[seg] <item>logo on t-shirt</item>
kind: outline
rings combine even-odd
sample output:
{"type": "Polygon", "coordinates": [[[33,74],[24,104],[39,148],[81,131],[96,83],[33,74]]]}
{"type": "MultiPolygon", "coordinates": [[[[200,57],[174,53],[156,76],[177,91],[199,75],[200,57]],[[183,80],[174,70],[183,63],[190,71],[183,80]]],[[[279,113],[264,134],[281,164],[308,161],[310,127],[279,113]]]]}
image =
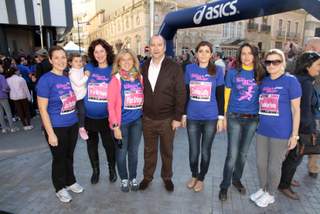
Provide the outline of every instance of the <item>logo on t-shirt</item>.
{"type": "Polygon", "coordinates": [[[257,87],[256,83],[254,79],[247,79],[242,77],[238,77],[237,76],[236,81],[237,88],[239,92],[240,97],[239,95],[238,101],[251,101],[255,92],[255,87],[257,87]]]}
{"type": "Polygon", "coordinates": [[[101,83],[89,83],[88,86],[88,101],[101,103],[105,103],[107,102],[108,88],[108,83],[103,82],[101,83]]]}
{"type": "Polygon", "coordinates": [[[62,115],[69,114],[75,111],[76,101],[76,97],[73,91],[69,91],[69,93],[64,95],[60,96],[60,99],[62,103],[62,107],[60,113],[62,115]]]}
{"type": "Polygon", "coordinates": [[[211,82],[195,81],[190,81],[189,88],[190,86],[190,99],[195,101],[210,102],[211,96],[212,84],[211,82]]]}
{"type": "Polygon", "coordinates": [[[138,87],[140,86],[137,84],[132,84],[124,83],[124,109],[129,110],[131,110],[142,109],[144,98],[142,87],[138,87]]]}

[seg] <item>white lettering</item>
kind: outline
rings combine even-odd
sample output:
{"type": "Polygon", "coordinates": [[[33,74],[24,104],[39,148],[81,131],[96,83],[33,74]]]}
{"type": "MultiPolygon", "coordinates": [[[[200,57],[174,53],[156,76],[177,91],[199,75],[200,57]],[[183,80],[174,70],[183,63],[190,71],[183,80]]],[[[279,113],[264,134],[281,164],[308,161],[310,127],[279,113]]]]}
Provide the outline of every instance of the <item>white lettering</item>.
{"type": "Polygon", "coordinates": [[[206,20],[210,20],[224,17],[231,16],[235,15],[237,12],[237,8],[235,4],[239,1],[238,0],[234,0],[223,4],[221,4],[216,5],[213,7],[211,6],[207,8],[207,5],[205,5],[199,8],[199,9],[195,14],[193,18],[194,23],[196,24],[200,24],[203,20],[204,17],[206,20]]]}

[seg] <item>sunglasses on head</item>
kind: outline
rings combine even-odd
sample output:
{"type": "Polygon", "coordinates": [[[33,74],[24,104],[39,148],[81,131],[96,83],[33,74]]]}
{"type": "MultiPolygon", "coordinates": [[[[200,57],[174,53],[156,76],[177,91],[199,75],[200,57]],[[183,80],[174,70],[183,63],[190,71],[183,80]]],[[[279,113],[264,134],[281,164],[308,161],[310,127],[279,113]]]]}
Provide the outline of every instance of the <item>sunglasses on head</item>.
{"type": "Polygon", "coordinates": [[[274,66],[280,65],[282,62],[282,60],[265,60],[264,63],[266,66],[270,66],[272,64],[274,66]]]}

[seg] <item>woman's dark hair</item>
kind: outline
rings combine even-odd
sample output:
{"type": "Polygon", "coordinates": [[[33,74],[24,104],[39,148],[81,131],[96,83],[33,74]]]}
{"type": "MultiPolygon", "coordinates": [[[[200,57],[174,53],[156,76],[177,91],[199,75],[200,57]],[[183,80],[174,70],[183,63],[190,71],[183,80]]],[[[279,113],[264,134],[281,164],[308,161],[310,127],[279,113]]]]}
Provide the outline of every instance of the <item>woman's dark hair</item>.
{"type": "Polygon", "coordinates": [[[107,63],[108,65],[112,65],[115,57],[112,46],[107,42],[103,39],[97,39],[93,41],[92,41],[88,49],[88,54],[91,61],[94,66],[98,66],[98,63],[94,56],[94,52],[95,48],[97,45],[101,45],[105,50],[107,54],[107,63]]]}
{"type": "Polygon", "coordinates": [[[15,75],[18,70],[16,67],[10,66],[12,67],[10,67],[6,70],[5,71],[7,79],[8,78],[14,75],[14,73],[15,75]]]}
{"type": "MultiPolygon", "coordinates": [[[[200,48],[201,47],[205,46],[209,47],[211,54],[213,51],[212,44],[210,42],[206,41],[202,41],[196,46],[195,50],[197,53],[200,48]]],[[[215,64],[214,64],[209,61],[207,69],[208,69],[208,74],[212,76],[214,76],[216,73],[216,68],[215,64]]]]}
{"type": "Polygon", "coordinates": [[[319,54],[316,52],[312,51],[308,51],[301,54],[297,59],[294,72],[296,74],[303,75],[308,74],[308,72],[307,68],[311,67],[313,63],[319,59],[320,59],[320,54],[319,54]]]}
{"type": "Polygon", "coordinates": [[[52,59],[53,53],[53,52],[58,51],[63,51],[66,55],[67,57],[67,53],[66,52],[62,47],[58,46],[53,46],[49,49],[49,53],[48,54],[50,59],[52,59]]]}
{"type": "Polygon", "coordinates": [[[265,75],[265,71],[260,61],[259,56],[258,48],[255,46],[248,43],[243,43],[238,50],[236,61],[236,70],[240,71],[242,68],[241,56],[242,50],[245,47],[249,47],[254,58],[253,57],[253,62],[254,78],[257,84],[260,84],[265,75]]]}

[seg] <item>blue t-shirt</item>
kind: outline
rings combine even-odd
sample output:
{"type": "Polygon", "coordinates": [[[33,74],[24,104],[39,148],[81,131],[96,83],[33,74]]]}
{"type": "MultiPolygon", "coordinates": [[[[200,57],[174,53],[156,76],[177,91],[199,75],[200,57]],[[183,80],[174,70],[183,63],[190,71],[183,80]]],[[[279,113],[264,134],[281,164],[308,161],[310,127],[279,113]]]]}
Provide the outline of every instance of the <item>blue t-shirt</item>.
{"type": "Polygon", "coordinates": [[[289,139],[292,131],[292,122],[291,100],[298,98],[302,96],[302,92],[300,84],[294,75],[285,74],[277,79],[273,80],[269,77],[265,77],[260,85],[260,89],[261,93],[259,99],[259,124],[257,129],[257,133],[261,135],[273,138],[282,139],[289,139]]]}
{"type": "Polygon", "coordinates": [[[49,99],[48,100],[48,105],[47,110],[51,121],[52,127],[67,127],[72,125],[78,122],[78,118],[75,109],[76,101],[76,97],[72,89],[70,81],[68,77],[64,76],[57,75],[51,72],[47,72],[40,78],[37,84],[36,88],[37,92],[37,96],[49,99]]]}
{"type": "Polygon", "coordinates": [[[213,120],[217,119],[218,115],[218,110],[216,96],[216,87],[224,84],[224,78],[223,69],[217,65],[216,70],[216,75],[212,76],[208,74],[207,68],[202,68],[195,64],[190,64],[186,66],[185,77],[185,84],[189,86],[189,100],[187,106],[187,115],[188,119],[195,120],[213,120]]]}
{"type": "Polygon", "coordinates": [[[122,114],[121,123],[123,124],[127,124],[132,122],[136,120],[142,116],[142,108],[144,99],[143,90],[141,82],[137,79],[133,82],[121,79],[121,87],[122,107],[122,111],[121,116],[122,114]]]}
{"type": "Polygon", "coordinates": [[[112,66],[104,68],[95,67],[89,63],[85,69],[91,72],[90,76],[87,82],[87,93],[84,99],[85,108],[86,112],[86,116],[92,119],[103,119],[108,117],[107,102],[108,104],[108,85],[111,79],[112,66]]]}
{"type": "Polygon", "coordinates": [[[236,69],[232,69],[227,72],[225,80],[225,86],[231,89],[231,93],[228,106],[228,112],[238,113],[251,114],[258,114],[258,104],[259,88],[254,78],[254,72],[252,69],[251,71],[243,70],[237,71],[236,69]]]}
{"type": "Polygon", "coordinates": [[[31,72],[31,70],[29,69],[30,68],[22,64],[18,64],[20,65],[17,65],[17,67],[20,72],[21,76],[25,79],[27,83],[31,83],[31,79],[30,79],[29,75],[31,72]]]}

